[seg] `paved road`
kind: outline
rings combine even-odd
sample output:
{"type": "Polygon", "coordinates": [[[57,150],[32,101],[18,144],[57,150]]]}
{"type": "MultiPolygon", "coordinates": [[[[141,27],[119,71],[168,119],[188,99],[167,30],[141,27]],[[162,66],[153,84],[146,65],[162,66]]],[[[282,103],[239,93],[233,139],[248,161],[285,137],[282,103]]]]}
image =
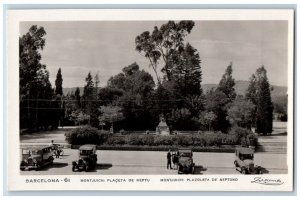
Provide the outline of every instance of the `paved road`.
{"type": "MultiPolygon", "coordinates": [[[[98,159],[98,163],[96,169],[90,172],[72,172],[72,161],[76,161],[78,154],[78,150],[72,149],[64,149],[65,155],[58,159],[54,159],[54,164],[39,171],[22,171],[21,174],[28,175],[69,175],[74,174],[81,175],[85,173],[90,174],[102,174],[109,175],[107,174],[121,175],[130,174],[134,175],[147,174],[151,175],[168,174],[177,174],[177,170],[166,170],[166,152],[144,151],[97,151],[98,159]]],[[[235,169],[233,165],[234,157],[234,153],[214,153],[194,152],[194,161],[196,165],[195,170],[195,174],[240,174],[235,169]]],[[[273,154],[259,153],[255,155],[255,164],[259,165],[265,168],[265,173],[274,174],[282,174],[287,173],[286,154],[273,154]]]]}

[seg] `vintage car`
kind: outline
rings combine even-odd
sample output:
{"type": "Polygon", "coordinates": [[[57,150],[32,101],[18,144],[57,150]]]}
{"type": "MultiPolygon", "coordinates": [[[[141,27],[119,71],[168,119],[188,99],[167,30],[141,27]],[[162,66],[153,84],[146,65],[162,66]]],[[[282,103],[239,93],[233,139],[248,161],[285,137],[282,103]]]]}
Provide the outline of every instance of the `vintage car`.
{"type": "Polygon", "coordinates": [[[25,147],[22,147],[21,150],[21,155],[22,159],[20,165],[20,169],[22,170],[29,169],[27,170],[33,169],[37,170],[47,165],[52,164],[54,159],[53,156],[52,147],[50,146],[29,146],[25,147]]]}
{"type": "Polygon", "coordinates": [[[186,149],[178,149],[178,157],[179,155],[178,162],[178,174],[183,173],[194,173],[195,164],[193,162],[193,154],[192,149],[188,149],[188,148],[186,149]]]}
{"type": "Polygon", "coordinates": [[[234,164],[236,168],[236,170],[240,171],[243,174],[261,174],[262,171],[260,166],[254,165],[254,160],[253,162],[254,156],[254,150],[249,148],[241,147],[237,148],[236,147],[235,154],[236,158],[234,162],[234,164]]]}
{"type": "Polygon", "coordinates": [[[77,162],[75,161],[72,162],[72,171],[87,171],[95,167],[97,163],[96,145],[91,145],[87,144],[87,145],[80,146],[79,150],[79,154],[78,156],[79,158],[77,162]]]}

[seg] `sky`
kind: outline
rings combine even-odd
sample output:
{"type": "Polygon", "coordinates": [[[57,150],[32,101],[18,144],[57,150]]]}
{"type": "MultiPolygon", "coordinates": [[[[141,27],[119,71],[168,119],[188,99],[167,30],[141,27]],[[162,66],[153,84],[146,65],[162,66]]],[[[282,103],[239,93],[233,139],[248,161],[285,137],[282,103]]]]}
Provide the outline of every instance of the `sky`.
{"type": "MultiPolygon", "coordinates": [[[[46,32],[46,45],[41,53],[42,57],[41,63],[46,65],[50,75],[50,81],[54,87],[56,75],[59,68],[62,70],[63,82],[63,87],[83,87],[85,84],[85,78],[90,71],[94,77],[98,73],[100,77],[100,85],[105,86],[108,79],[112,76],[122,72],[122,68],[135,62],[143,69],[153,75],[154,81],[156,79],[147,59],[138,53],[135,49],[135,37],[145,31],[152,31],[154,26],[160,26],[166,21],[112,21],[68,22],[64,21],[46,22],[20,22],[20,36],[26,34],[32,25],[43,26],[46,32]]],[[[282,86],[287,86],[288,28],[287,21],[195,21],[195,25],[191,33],[185,38],[185,42],[188,42],[198,50],[201,59],[202,77],[202,84],[215,83],[219,83],[220,80],[230,62],[232,62],[233,72],[233,76],[235,80],[249,80],[250,76],[260,67],[264,65],[267,71],[267,75],[271,84],[282,86]]]]}

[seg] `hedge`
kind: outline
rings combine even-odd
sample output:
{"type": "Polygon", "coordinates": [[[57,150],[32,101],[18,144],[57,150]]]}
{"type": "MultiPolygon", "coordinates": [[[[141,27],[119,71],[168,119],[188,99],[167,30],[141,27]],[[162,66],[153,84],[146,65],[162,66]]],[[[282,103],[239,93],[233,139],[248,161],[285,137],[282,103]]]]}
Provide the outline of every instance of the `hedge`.
{"type": "MultiPolygon", "coordinates": [[[[130,151],[168,151],[169,149],[174,150],[178,148],[177,146],[143,146],[125,145],[117,146],[103,145],[99,145],[98,147],[97,145],[97,150],[111,150],[130,151]]],[[[235,150],[235,146],[225,145],[226,146],[214,147],[189,147],[195,152],[210,152],[229,153],[233,153],[235,150]]],[[[71,148],[73,149],[77,149],[81,146],[79,145],[71,145],[71,148]]]]}
{"type": "Polygon", "coordinates": [[[99,145],[102,144],[107,141],[108,137],[109,137],[109,133],[105,131],[101,131],[95,128],[88,126],[84,126],[82,127],[76,128],[66,133],[65,134],[65,138],[68,143],[74,145],[93,144],[99,145]]]}
{"type": "Polygon", "coordinates": [[[213,146],[218,147],[226,145],[235,145],[250,146],[248,145],[256,146],[257,142],[257,137],[249,130],[237,127],[231,130],[229,134],[225,134],[220,132],[211,133],[213,132],[206,133],[185,135],[162,135],[140,134],[131,134],[121,135],[109,134],[108,132],[99,130],[91,127],[86,126],[84,127],[76,128],[65,134],[67,142],[73,145],[92,144],[107,146],[140,146],[144,146],[155,147],[162,146],[195,147],[211,147],[213,146]]]}

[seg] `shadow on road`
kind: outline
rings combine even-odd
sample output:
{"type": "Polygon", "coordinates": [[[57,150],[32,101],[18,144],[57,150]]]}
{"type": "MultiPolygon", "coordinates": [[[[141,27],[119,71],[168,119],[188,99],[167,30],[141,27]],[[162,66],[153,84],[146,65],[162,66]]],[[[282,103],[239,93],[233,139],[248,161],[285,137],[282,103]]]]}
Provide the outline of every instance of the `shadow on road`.
{"type": "Polygon", "coordinates": [[[265,168],[261,167],[261,174],[268,174],[269,172],[270,171],[265,168]]]}
{"type": "Polygon", "coordinates": [[[287,132],[285,130],[284,132],[274,133],[267,135],[259,134],[259,137],[264,138],[272,139],[277,136],[287,136],[287,132]]]}
{"type": "Polygon", "coordinates": [[[112,164],[110,163],[99,163],[101,164],[97,164],[95,168],[90,171],[104,170],[107,170],[112,167],[112,164]]]}
{"type": "Polygon", "coordinates": [[[202,171],[207,171],[207,168],[205,168],[201,165],[195,165],[194,170],[194,174],[203,174],[202,171]]]}
{"type": "MultiPolygon", "coordinates": [[[[60,155],[59,158],[64,157],[71,156],[69,155],[63,154],[65,155],[60,155]]],[[[55,155],[52,156],[55,158],[55,155]]],[[[56,159],[57,159],[57,158],[56,157],[56,159]]]]}
{"type": "MultiPolygon", "coordinates": [[[[267,168],[261,167],[260,168],[260,174],[268,174],[269,172],[269,170],[265,169],[267,168]]],[[[237,170],[240,174],[241,173],[243,172],[238,168],[236,168],[236,172],[237,170]]]]}
{"type": "Polygon", "coordinates": [[[283,133],[279,133],[274,136],[287,136],[287,132],[281,132],[283,133]]]}
{"type": "Polygon", "coordinates": [[[68,166],[68,163],[60,163],[54,162],[53,164],[49,165],[46,166],[38,170],[39,171],[47,171],[51,168],[62,168],[68,166]]]}

